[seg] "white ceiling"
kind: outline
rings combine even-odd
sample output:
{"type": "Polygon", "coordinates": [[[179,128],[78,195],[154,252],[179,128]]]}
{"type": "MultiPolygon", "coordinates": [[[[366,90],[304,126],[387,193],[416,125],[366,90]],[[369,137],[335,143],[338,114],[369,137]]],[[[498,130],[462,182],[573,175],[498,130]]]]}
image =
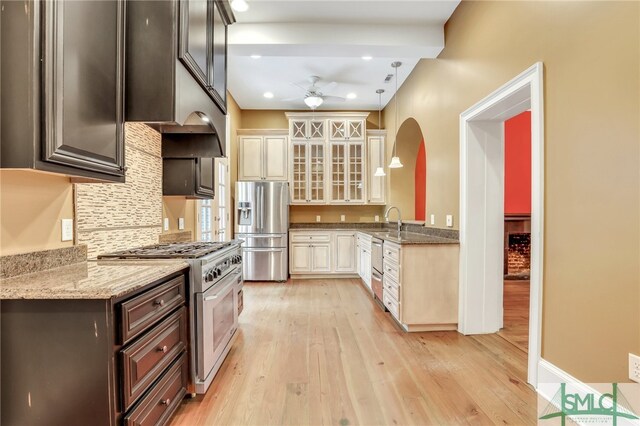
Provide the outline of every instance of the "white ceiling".
{"type": "Polygon", "coordinates": [[[308,77],[314,75],[322,77],[318,87],[333,81],[340,84],[325,95],[344,96],[355,92],[356,99],[339,102],[326,101],[319,109],[374,110],[378,108],[376,89],[384,89],[382,107],[390,100],[395,90],[395,82],[383,83],[387,74],[393,74],[392,61],[400,61],[404,64],[398,70],[398,86],[402,83],[421,58],[436,58],[444,46],[444,24],[459,4],[459,0],[434,1],[420,0],[407,1],[401,0],[247,0],[251,8],[246,12],[235,12],[237,22],[229,28],[228,86],[230,91],[242,109],[306,109],[303,99],[305,92],[290,83],[296,83],[305,87],[309,86],[308,77]],[[273,92],[273,99],[265,99],[264,92],[273,92]],[[282,99],[299,96],[299,100],[286,102],[282,99]],[[361,58],[368,54],[374,58],[368,62],[361,58]],[[250,55],[261,55],[260,59],[253,59],[250,55]]]}

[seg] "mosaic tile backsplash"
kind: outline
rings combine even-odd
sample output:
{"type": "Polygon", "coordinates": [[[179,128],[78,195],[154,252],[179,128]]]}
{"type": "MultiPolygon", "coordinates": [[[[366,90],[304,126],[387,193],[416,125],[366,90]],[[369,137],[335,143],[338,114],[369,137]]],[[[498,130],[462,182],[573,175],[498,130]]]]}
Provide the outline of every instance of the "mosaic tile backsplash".
{"type": "Polygon", "coordinates": [[[157,243],[162,230],[162,179],[161,134],[141,123],[125,123],[125,146],[126,180],[124,184],[115,183],[75,184],[75,207],[77,244],[87,244],[89,258],[93,258],[102,253],[157,243]]]}

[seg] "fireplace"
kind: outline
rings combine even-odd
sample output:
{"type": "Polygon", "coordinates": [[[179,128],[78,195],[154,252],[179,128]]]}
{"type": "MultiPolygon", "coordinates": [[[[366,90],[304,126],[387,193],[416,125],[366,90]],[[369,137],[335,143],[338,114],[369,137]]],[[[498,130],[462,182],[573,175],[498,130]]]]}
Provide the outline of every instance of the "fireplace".
{"type": "Polygon", "coordinates": [[[516,217],[505,217],[504,264],[504,271],[505,279],[517,279],[528,280],[530,275],[531,238],[530,229],[530,217],[525,217],[520,216],[516,217]]]}

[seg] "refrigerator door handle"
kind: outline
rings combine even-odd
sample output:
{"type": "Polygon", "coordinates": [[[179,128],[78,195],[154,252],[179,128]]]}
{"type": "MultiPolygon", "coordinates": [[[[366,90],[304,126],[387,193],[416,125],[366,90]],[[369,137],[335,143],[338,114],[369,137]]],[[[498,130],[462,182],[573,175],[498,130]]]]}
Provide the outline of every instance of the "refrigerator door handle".
{"type": "Polygon", "coordinates": [[[260,211],[260,231],[264,231],[264,219],[265,213],[264,192],[264,188],[261,184],[259,187],[259,192],[260,208],[259,213],[260,211]]]}

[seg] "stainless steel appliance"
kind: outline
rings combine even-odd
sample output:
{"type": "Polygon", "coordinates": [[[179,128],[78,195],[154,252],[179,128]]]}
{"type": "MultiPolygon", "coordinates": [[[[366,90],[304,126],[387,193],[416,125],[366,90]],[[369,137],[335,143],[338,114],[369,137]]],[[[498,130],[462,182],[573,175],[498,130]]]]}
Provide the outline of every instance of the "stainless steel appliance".
{"type": "Polygon", "coordinates": [[[232,340],[238,327],[239,306],[243,283],[241,242],[236,240],[227,243],[211,242],[179,243],[162,244],[131,249],[99,256],[99,259],[156,259],[177,258],[186,260],[190,265],[189,296],[191,359],[191,391],[197,393],[205,393],[223,362],[231,347],[232,340]]]}
{"type": "Polygon", "coordinates": [[[242,249],[244,262],[243,273],[245,280],[268,281],[286,281],[288,277],[288,257],[289,187],[287,182],[279,182],[260,181],[256,182],[236,182],[236,215],[235,232],[236,238],[244,242],[242,249]]]}
{"type": "Polygon", "coordinates": [[[383,240],[373,237],[371,244],[372,248],[371,267],[371,277],[372,289],[375,297],[380,303],[383,308],[382,302],[383,298],[383,240]]]}

